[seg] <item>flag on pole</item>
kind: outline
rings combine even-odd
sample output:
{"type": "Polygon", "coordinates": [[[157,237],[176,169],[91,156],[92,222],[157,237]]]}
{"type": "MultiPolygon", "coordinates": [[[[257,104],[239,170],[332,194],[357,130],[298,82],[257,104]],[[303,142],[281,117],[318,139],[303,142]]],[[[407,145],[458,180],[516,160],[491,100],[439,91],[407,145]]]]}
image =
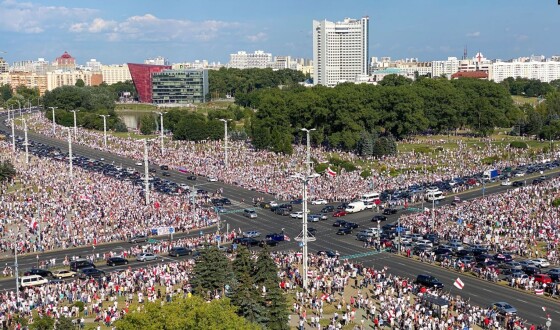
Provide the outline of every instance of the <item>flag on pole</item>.
{"type": "Polygon", "coordinates": [[[458,277],[454,283],[454,286],[461,290],[463,289],[464,285],[464,284],[460,278],[458,277]]]}
{"type": "Polygon", "coordinates": [[[329,168],[331,167],[328,167],[326,171],[327,174],[332,177],[335,177],[337,173],[334,171],[329,168]]]}
{"type": "Polygon", "coordinates": [[[284,240],[286,241],[290,241],[291,239],[287,236],[289,235],[284,235],[284,240]]]}

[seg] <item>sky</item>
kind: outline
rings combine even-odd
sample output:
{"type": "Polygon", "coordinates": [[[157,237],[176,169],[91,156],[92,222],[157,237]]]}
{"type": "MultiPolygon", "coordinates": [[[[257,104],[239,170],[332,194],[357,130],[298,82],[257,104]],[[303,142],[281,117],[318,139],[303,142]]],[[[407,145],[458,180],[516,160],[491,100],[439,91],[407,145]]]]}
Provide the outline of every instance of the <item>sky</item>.
{"type": "Polygon", "coordinates": [[[93,57],[104,64],[141,63],[146,59],[163,56],[173,63],[201,60],[228,62],[231,52],[261,50],[277,55],[312,58],[312,20],[342,21],[345,17],[356,18],[370,16],[370,56],[389,56],[393,59],[417,58],[421,61],[444,60],[449,56],[462,57],[465,45],[471,58],[480,50],[487,59],[506,59],[535,55],[560,55],[560,6],[556,0],[385,0],[205,0],[112,0],[75,1],[53,0],[0,0],[0,51],[0,55],[10,62],[43,58],[52,61],[67,50],[81,65],[93,57]]]}

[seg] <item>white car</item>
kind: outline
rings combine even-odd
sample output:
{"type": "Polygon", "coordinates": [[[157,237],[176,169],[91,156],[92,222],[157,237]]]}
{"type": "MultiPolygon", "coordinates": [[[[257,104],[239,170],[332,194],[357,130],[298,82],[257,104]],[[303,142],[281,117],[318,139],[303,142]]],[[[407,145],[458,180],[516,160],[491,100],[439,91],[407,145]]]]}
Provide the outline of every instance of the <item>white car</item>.
{"type": "Polygon", "coordinates": [[[533,263],[539,268],[545,268],[550,266],[550,265],[549,261],[543,258],[535,258],[537,259],[532,259],[533,263]]]}
{"type": "Polygon", "coordinates": [[[316,199],[311,202],[312,205],[326,205],[327,203],[328,202],[324,199],[316,199]]]}
{"type": "Polygon", "coordinates": [[[516,177],[521,177],[525,176],[525,172],[518,172],[516,173],[515,174],[516,177]]]}
{"type": "Polygon", "coordinates": [[[142,253],[137,256],[136,260],[142,262],[154,260],[158,257],[157,256],[151,253],[142,253]]]}
{"type": "Polygon", "coordinates": [[[144,164],[140,161],[139,161],[134,164],[137,166],[141,166],[144,164]]]}
{"type": "Polygon", "coordinates": [[[59,279],[67,278],[71,278],[76,276],[76,272],[69,270],[59,270],[53,272],[53,277],[59,279]]]}
{"type": "Polygon", "coordinates": [[[502,181],[501,184],[503,186],[511,186],[512,184],[512,182],[508,180],[504,180],[506,181],[502,181]]]}
{"type": "Polygon", "coordinates": [[[299,212],[294,212],[289,215],[293,218],[296,218],[303,219],[303,212],[301,211],[297,211],[299,212]]]}
{"type": "Polygon", "coordinates": [[[208,177],[207,181],[212,182],[216,182],[218,181],[216,177],[211,176],[209,177],[208,177]]]}
{"type": "Polygon", "coordinates": [[[433,193],[438,192],[441,190],[437,187],[435,186],[431,186],[429,187],[424,191],[427,193],[433,193]]]}
{"type": "Polygon", "coordinates": [[[269,204],[271,207],[275,207],[279,205],[278,202],[274,201],[270,201],[269,204]]]}
{"type": "Polygon", "coordinates": [[[251,238],[255,238],[261,236],[261,233],[257,231],[245,231],[247,232],[243,232],[243,237],[251,238]]]}

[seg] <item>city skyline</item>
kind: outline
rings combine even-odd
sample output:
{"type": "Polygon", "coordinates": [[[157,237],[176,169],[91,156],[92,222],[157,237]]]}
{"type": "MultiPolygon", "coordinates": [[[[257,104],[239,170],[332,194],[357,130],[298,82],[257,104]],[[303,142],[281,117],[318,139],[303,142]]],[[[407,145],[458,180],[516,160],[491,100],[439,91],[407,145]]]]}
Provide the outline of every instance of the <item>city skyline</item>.
{"type": "Polygon", "coordinates": [[[421,61],[444,59],[450,56],[460,57],[467,45],[469,58],[480,50],[488,58],[505,60],[533,54],[551,56],[560,53],[554,26],[560,12],[560,8],[555,1],[541,1],[537,2],[496,0],[491,2],[477,0],[466,3],[449,3],[443,0],[426,0],[421,2],[406,0],[375,4],[368,0],[305,2],[290,0],[280,3],[265,1],[261,2],[214,0],[211,6],[196,2],[165,1],[166,6],[154,2],[126,0],[112,3],[100,2],[90,3],[86,6],[68,0],[28,1],[5,0],[1,2],[0,21],[0,50],[7,52],[1,55],[9,62],[42,58],[52,61],[66,50],[82,64],[92,58],[106,64],[132,62],[142,63],[146,58],[163,56],[173,62],[204,60],[228,63],[230,54],[242,50],[250,52],[261,50],[277,55],[313,58],[312,33],[312,20],[342,21],[345,17],[356,18],[370,16],[369,54],[376,57],[387,56],[394,58],[417,58],[421,61]]]}

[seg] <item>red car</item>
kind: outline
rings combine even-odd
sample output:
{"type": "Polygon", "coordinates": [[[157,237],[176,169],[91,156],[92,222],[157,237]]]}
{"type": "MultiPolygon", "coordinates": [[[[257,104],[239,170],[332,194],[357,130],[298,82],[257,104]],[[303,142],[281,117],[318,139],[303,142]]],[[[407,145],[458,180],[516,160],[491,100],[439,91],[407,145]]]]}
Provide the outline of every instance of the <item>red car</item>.
{"type": "Polygon", "coordinates": [[[383,238],[385,239],[381,239],[380,242],[381,245],[387,247],[392,247],[393,245],[393,241],[383,238]]]}
{"type": "Polygon", "coordinates": [[[546,274],[537,274],[533,276],[535,277],[534,278],[535,282],[540,283],[546,284],[551,283],[553,282],[550,276],[546,274]]]}
{"type": "Polygon", "coordinates": [[[339,217],[346,216],[347,214],[347,212],[343,210],[340,210],[336,212],[333,215],[333,217],[339,217]]]}

